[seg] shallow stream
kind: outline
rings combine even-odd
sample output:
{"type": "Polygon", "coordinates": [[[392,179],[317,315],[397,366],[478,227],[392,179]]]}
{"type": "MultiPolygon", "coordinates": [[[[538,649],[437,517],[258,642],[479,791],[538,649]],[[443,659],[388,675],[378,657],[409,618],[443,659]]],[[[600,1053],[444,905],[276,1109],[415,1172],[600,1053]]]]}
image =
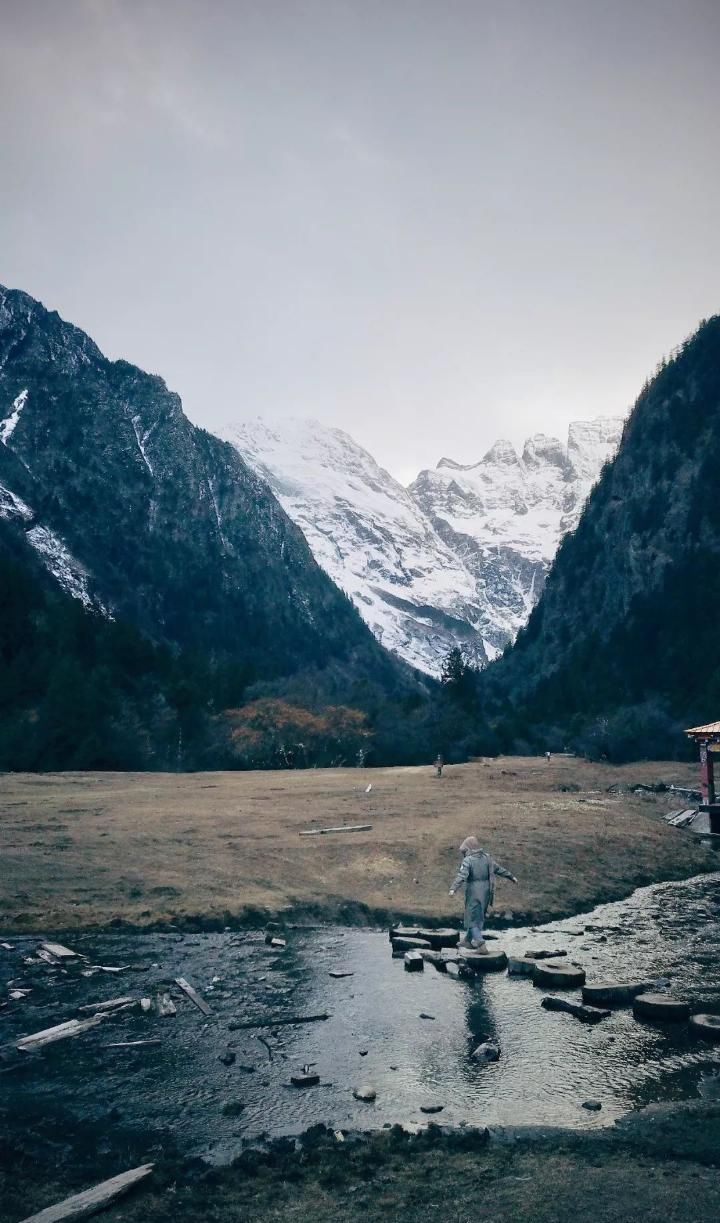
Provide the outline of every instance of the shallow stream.
{"type": "MultiPolygon", "coordinates": [[[[495,972],[468,983],[426,966],[422,973],[406,973],[401,959],[392,959],[387,933],[356,929],[288,929],[286,949],[270,949],[260,932],[137,934],[110,932],[67,936],[63,941],[97,965],[126,968],[122,973],[65,971],[24,963],[41,939],[7,937],[12,950],[0,949],[0,975],[33,991],[9,1005],[0,1018],[2,1044],[76,1016],[78,1006],[123,995],[152,996],[169,989],[178,1009],[175,1018],[126,1011],[75,1038],[49,1045],[25,1067],[2,1077],[7,1117],[55,1116],[70,1134],[74,1120],[105,1125],[109,1117],[134,1130],[171,1132],[183,1151],[223,1163],[239,1151],[243,1138],[296,1133],[319,1121],[342,1129],[370,1129],[393,1123],[603,1126],[627,1111],[657,1101],[720,1093],[720,1047],[695,1039],[685,1023],[656,1025],[636,1021],[626,1008],[594,1027],[540,1008],[544,993],[529,980],[495,972]],[[326,1012],[331,1018],[299,1025],[237,1030],[236,1023],[326,1012]],[[501,1046],[499,1062],[477,1066],[468,1055],[486,1038],[501,1046]],[[172,982],[178,975],[188,979],[212,1008],[206,1018],[172,982]],[[320,1085],[299,1090],[288,1083],[307,1064],[320,1076],[320,1085]],[[373,1104],[355,1101],[352,1090],[368,1082],[378,1093],[373,1104]],[[111,1042],[156,1039],[161,1043],[111,1050],[111,1042]],[[589,1098],[601,1102],[601,1112],[587,1112],[581,1105],[589,1098]],[[421,1109],[440,1104],[443,1111],[429,1117],[421,1109]],[[329,970],[345,970],[353,975],[332,979],[329,970]]],[[[604,905],[581,917],[502,933],[493,945],[517,956],[531,949],[563,949],[586,969],[588,981],[670,978],[671,992],[703,1010],[720,1012],[720,878],[720,873],[641,889],[625,901],[604,905]]]]}

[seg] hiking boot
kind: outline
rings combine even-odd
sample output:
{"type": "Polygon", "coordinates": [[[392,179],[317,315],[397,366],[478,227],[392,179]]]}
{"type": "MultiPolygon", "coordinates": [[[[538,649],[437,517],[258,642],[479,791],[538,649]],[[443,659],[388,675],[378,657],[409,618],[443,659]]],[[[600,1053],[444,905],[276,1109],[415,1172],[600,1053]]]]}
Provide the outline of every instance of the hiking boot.
{"type": "Polygon", "coordinates": [[[472,948],[474,945],[472,941],[468,936],[469,935],[464,935],[462,939],[459,940],[458,946],[468,949],[472,948]]]}
{"type": "Polygon", "coordinates": [[[490,954],[486,944],[484,941],[473,941],[471,945],[479,954],[486,955],[490,954]]]}

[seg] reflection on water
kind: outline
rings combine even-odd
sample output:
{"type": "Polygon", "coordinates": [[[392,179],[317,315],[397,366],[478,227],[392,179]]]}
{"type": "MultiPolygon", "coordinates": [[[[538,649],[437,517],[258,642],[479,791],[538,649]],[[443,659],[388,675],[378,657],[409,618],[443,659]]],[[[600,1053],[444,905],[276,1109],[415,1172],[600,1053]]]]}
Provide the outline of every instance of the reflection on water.
{"type": "MultiPolygon", "coordinates": [[[[392,960],[386,933],[331,929],[289,932],[287,950],[271,951],[260,934],[157,935],[95,934],[67,939],[96,963],[133,965],[123,976],[59,977],[56,984],[41,984],[3,1020],[9,1037],[70,1018],[80,1003],[126,994],[149,994],[181,974],[205,994],[213,1012],[209,1020],[178,995],[178,1018],[126,1014],[75,1040],[49,1047],[42,1062],[5,1082],[23,1108],[41,1111],[64,1109],[90,1120],[115,1107],[127,1124],[171,1129],[190,1150],[222,1161],[238,1150],[241,1137],[297,1132],[318,1121],[340,1128],[376,1128],[388,1123],[423,1123],[422,1105],[442,1104],[441,1123],[602,1125],[649,1101],[680,1098],[714,1090],[720,1068],[720,1047],[696,1041],[685,1024],[656,1027],[634,1021],[630,1010],[620,1010],[594,1028],[540,1007],[543,994],[528,980],[495,973],[467,984],[426,966],[424,973],[406,974],[401,960],[392,960]],[[232,1029],[238,1021],[330,1011],[329,1020],[293,1027],[232,1029]],[[473,1047],[490,1038],[502,1048],[499,1063],[478,1066],[469,1059],[473,1047]],[[309,1063],[322,1079],[316,1088],[300,1090],[288,1086],[290,1076],[309,1063]],[[103,1047],[110,1041],[149,1037],[161,1037],[161,1046],[113,1051],[103,1047]],[[353,1098],[352,1089],[365,1082],[376,1087],[377,1101],[364,1105],[353,1098]],[[602,1101],[602,1113],[592,1115],[580,1107],[588,1097],[602,1101]],[[218,1059],[229,1048],[237,1060],[228,1067],[218,1059]],[[354,974],[337,980],[327,974],[338,967],[354,974]]],[[[707,1010],[720,1012],[720,874],[642,889],[627,901],[601,906],[584,917],[552,923],[540,931],[505,931],[497,943],[514,956],[533,948],[560,947],[586,968],[588,981],[669,978],[674,992],[707,1010]]],[[[36,940],[12,940],[15,950],[1,961],[5,976],[18,977],[18,951],[35,946],[36,940]]]]}

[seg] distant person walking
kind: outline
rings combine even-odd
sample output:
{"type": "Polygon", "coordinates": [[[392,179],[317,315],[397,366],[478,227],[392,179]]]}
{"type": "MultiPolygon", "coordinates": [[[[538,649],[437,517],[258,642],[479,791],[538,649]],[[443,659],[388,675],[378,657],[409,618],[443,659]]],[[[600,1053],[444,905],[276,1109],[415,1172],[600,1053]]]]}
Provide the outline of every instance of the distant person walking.
{"type": "Polygon", "coordinates": [[[504,877],[517,884],[517,877],[493,860],[481,847],[476,837],[468,836],[459,847],[463,859],[448,895],[453,896],[465,883],[465,905],[464,922],[466,933],[461,945],[471,946],[483,954],[489,954],[484,939],[484,928],[486,913],[494,898],[494,882],[496,876],[504,877]]]}
{"type": "Polygon", "coordinates": [[[441,754],[438,755],[435,761],[436,775],[438,778],[442,776],[444,764],[444,760],[441,754]]]}

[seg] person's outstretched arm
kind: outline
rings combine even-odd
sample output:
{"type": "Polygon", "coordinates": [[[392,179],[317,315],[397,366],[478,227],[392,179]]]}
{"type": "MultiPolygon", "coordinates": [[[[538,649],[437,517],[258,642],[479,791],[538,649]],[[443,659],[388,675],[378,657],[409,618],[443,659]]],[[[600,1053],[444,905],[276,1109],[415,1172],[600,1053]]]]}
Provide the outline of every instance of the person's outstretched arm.
{"type": "Polygon", "coordinates": [[[504,877],[516,884],[518,883],[517,878],[509,871],[493,860],[493,874],[504,877]]]}
{"type": "Polygon", "coordinates": [[[449,895],[454,895],[457,890],[467,881],[469,875],[470,865],[469,860],[466,856],[461,864],[458,872],[450,888],[449,895]]]}

